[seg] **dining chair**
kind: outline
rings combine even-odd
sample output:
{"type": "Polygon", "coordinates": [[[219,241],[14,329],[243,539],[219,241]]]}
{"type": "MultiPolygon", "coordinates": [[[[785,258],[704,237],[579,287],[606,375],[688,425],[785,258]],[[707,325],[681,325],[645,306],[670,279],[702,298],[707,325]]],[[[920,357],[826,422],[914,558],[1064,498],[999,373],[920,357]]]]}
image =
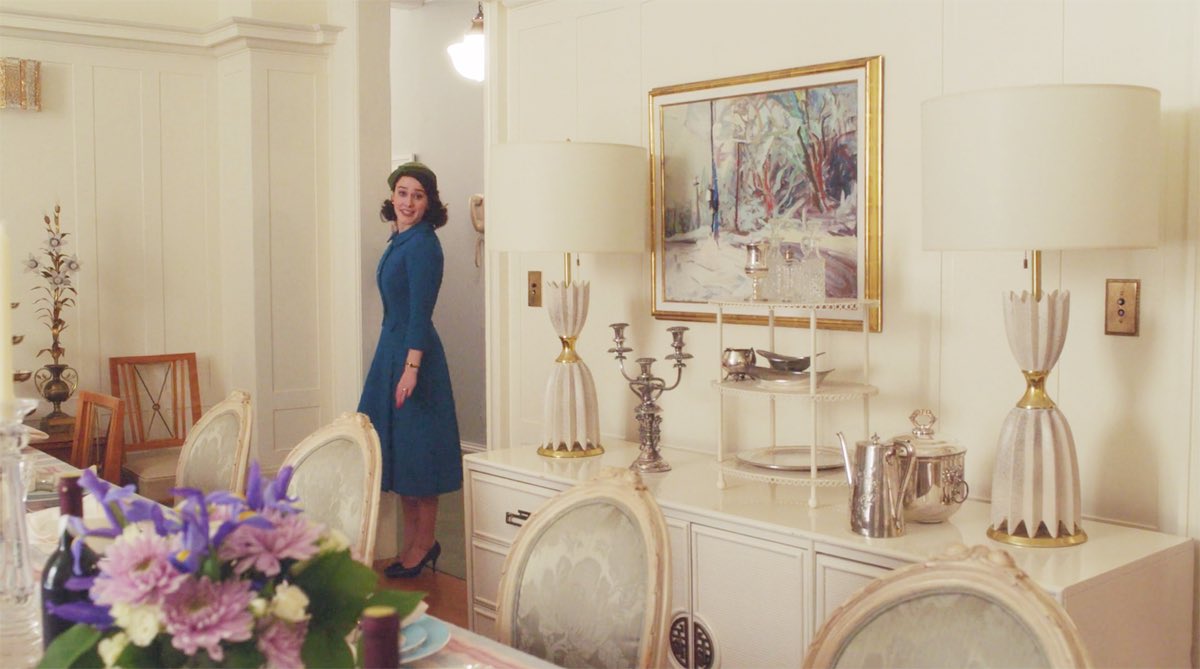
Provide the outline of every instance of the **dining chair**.
{"type": "Polygon", "coordinates": [[[122,431],[123,402],[119,398],[89,391],[78,391],[78,407],[69,459],[72,466],[83,470],[94,465],[98,467],[100,477],[115,484],[120,484],[122,451],[122,431]]]}
{"type": "Polygon", "coordinates": [[[344,534],[350,542],[352,555],[362,563],[372,565],[379,507],[382,464],[379,438],[368,417],[360,413],[347,412],[305,438],[286,455],[282,465],[294,467],[287,494],[297,497],[306,515],[344,534]]]}
{"type": "Polygon", "coordinates": [[[180,450],[175,477],[175,486],[201,489],[206,494],[217,491],[226,490],[240,494],[244,492],[246,472],[249,463],[252,410],[250,395],[245,391],[234,389],[227,398],[207,410],[191,429],[180,450]]]}
{"type": "Polygon", "coordinates": [[[180,451],[190,429],[200,419],[202,408],[199,387],[197,358],[194,352],[169,354],[111,357],[109,361],[112,394],[122,399],[125,404],[126,427],[124,443],[125,456],[122,465],[122,482],[136,484],[139,494],[158,501],[169,502],[172,498],[170,491],[174,486],[180,451]]]}
{"type": "Polygon", "coordinates": [[[501,642],[552,663],[569,667],[659,667],[664,657],[671,583],[668,535],[662,513],[636,471],[606,467],[591,480],[560,493],[533,514],[518,533],[501,572],[498,599],[497,633],[501,642]]]}
{"type": "Polygon", "coordinates": [[[958,544],[932,560],[901,568],[867,584],[833,612],[815,635],[802,664],[806,668],[886,667],[900,669],[911,667],[1089,667],[1090,659],[1076,626],[1062,607],[1019,569],[1006,551],[980,545],[969,548],[958,544]]]}

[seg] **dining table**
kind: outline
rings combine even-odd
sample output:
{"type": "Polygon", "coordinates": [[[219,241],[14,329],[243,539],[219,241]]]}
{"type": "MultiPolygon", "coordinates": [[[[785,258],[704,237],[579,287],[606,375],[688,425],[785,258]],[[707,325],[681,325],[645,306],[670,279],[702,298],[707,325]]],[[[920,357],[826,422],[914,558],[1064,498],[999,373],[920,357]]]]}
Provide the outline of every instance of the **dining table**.
{"type": "MultiPolygon", "coordinates": [[[[556,666],[527,653],[500,643],[427,613],[424,620],[417,620],[418,626],[431,631],[430,637],[406,656],[402,649],[400,666],[420,668],[507,669],[552,669],[556,666]]],[[[25,453],[27,463],[32,468],[35,484],[26,499],[26,516],[30,534],[30,558],[34,565],[42,565],[54,550],[57,539],[57,497],[54,492],[54,481],[59,474],[79,470],[53,456],[35,449],[28,449],[25,453]]],[[[95,514],[96,505],[85,496],[85,523],[91,509],[95,514]]],[[[40,653],[41,648],[31,648],[30,653],[40,653]]]]}

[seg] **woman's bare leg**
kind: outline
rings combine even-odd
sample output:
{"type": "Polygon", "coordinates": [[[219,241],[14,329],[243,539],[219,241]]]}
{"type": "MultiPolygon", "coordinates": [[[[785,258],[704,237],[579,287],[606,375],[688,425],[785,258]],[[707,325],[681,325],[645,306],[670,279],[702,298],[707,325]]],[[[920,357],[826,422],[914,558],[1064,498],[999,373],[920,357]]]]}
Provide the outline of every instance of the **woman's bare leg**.
{"type": "MultiPolygon", "coordinates": [[[[407,496],[400,496],[403,519],[402,542],[399,554],[402,564],[409,566],[415,565],[415,560],[409,557],[411,553],[419,535],[418,523],[420,514],[419,507],[419,497],[407,496]]],[[[425,553],[421,553],[416,559],[420,559],[425,553]]]]}
{"type": "MultiPolygon", "coordinates": [[[[424,558],[435,542],[435,529],[438,506],[438,497],[433,495],[428,497],[412,497],[414,510],[412,514],[414,519],[413,540],[406,552],[402,553],[403,564],[410,567],[415,565],[424,558]]],[[[405,509],[406,519],[405,523],[407,532],[409,511],[407,505],[405,509]]]]}

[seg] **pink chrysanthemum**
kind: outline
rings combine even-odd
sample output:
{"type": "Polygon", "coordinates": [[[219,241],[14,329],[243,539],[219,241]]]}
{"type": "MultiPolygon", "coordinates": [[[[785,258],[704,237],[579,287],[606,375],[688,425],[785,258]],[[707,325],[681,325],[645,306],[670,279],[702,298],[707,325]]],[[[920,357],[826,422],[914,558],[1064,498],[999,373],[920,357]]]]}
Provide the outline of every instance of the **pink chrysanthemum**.
{"type": "Polygon", "coordinates": [[[148,531],[143,532],[131,526],[108,548],[99,563],[100,573],[91,589],[91,598],[96,604],[109,606],[119,603],[134,605],[146,604],[155,605],[160,604],[166,596],[178,590],[188,578],[187,573],[182,573],[171,564],[169,559],[179,548],[178,535],[164,537],[148,531]]]}
{"type": "Polygon", "coordinates": [[[223,660],[222,640],[237,642],[251,639],[254,621],[248,606],[254,595],[249,582],[242,580],[214,582],[206,577],[188,581],[177,591],[164,600],[165,627],[175,648],[190,656],[202,647],[213,661],[219,662],[223,660]]]}
{"type": "Polygon", "coordinates": [[[290,623],[271,617],[270,622],[261,627],[256,642],[257,649],[265,656],[267,668],[276,669],[291,669],[302,668],[301,650],[304,643],[308,622],[290,623]]]}
{"type": "Polygon", "coordinates": [[[281,570],[280,562],[286,559],[305,560],[313,556],[318,550],[318,541],[320,537],[320,527],[310,523],[301,515],[284,515],[272,510],[266,510],[263,515],[275,525],[269,529],[244,525],[233,531],[221,544],[218,554],[220,559],[234,563],[236,573],[240,575],[252,568],[269,577],[277,575],[281,570]]]}

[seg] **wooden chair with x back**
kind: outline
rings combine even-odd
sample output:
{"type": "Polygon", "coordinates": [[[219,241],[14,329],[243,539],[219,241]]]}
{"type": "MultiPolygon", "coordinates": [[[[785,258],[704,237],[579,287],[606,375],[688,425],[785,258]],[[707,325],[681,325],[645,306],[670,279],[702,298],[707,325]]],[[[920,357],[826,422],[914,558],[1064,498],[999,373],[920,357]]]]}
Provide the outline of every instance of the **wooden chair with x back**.
{"type": "Polygon", "coordinates": [[[194,352],[185,353],[116,357],[110,358],[110,377],[112,393],[125,402],[126,429],[124,445],[125,457],[122,466],[122,477],[125,483],[135,483],[140,494],[154,500],[171,500],[180,450],[191,428],[201,418],[202,408],[199,387],[197,358],[194,352]]]}

